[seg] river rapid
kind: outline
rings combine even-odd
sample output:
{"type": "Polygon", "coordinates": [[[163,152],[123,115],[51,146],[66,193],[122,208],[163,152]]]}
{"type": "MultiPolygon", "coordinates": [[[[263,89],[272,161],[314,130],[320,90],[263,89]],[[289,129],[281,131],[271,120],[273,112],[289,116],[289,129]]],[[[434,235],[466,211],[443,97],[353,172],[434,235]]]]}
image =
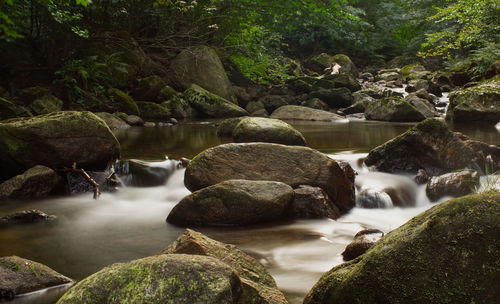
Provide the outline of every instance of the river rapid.
{"type": "MultiPolygon", "coordinates": [[[[16,255],[42,263],[75,280],[80,280],[112,263],[128,261],[157,253],[179,236],[184,229],[169,224],[164,220],[177,202],[190,193],[183,185],[184,170],[176,159],[183,157],[190,158],[205,149],[231,140],[216,137],[216,120],[184,122],[178,125],[148,128],[135,127],[116,133],[122,147],[122,159],[142,159],[152,166],[165,167],[169,175],[165,185],[145,188],[125,187],[114,193],[104,193],[99,200],[93,200],[91,193],[76,196],[54,198],[38,201],[7,202],[0,205],[0,216],[19,210],[38,209],[57,216],[57,221],[30,225],[0,225],[0,256],[16,255]]],[[[203,228],[197,230],[219,241],[235,244],[265,265],[291,303],[301,303],[305,295],[322,274],[342,262],[341,253],[357,232],[366,228],[376,228],[386,232],[396,228],[421,212],[433,206],[426,197],[424,187],[416,185],[409,176],[389,174],[373,171],[363,165],[362,160],[371,149],[406,131],[412,124],[387,123],[352,120],[339,123],[311,122],[290,122],[293,126],[303,133],[310,147],[320,150],[335,159],[348,161],[357,172],[356,185],[358,190],[366,188],[383,189],[389,186],[396,187],[412,201],[412,207],[394,209],[389,202],[384,208],[368,209],[356,207],[336,221],[327,219],[317,220],[298,220],[243,227],[203,228]]],[[[454,125],[452,129],[462,132],[474,139],[493,144],[500,144],[500,131],[491,126],[466,126],[454,125]]],[[[67,286],[43,291],[16,298],[12,303],[54,303],[67,286]]]]}

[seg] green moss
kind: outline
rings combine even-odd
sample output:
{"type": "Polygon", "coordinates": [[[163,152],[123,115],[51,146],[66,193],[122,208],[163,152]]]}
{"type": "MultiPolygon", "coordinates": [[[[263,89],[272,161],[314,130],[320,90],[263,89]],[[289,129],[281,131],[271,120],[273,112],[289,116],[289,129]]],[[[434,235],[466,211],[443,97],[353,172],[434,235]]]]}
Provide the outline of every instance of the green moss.
{"type": "Polygon", "coordinates": [[[171,116],[170,110],[162,105],[156,103],[150,102],[137,102],[137,106],[139,107],[140,115],[143,119],[162,120],[168,120],[171,116]]]}
{"type": "Polygon", "coordinates": [[[112,102],[111,105],[114,111],[119,112],[123,112],[130,115],[139,115],[139,110],[137,105],[134,101],[129,95],[124,92],[120,90],[115,88],[110,88],[107,93],[112,102]]]}

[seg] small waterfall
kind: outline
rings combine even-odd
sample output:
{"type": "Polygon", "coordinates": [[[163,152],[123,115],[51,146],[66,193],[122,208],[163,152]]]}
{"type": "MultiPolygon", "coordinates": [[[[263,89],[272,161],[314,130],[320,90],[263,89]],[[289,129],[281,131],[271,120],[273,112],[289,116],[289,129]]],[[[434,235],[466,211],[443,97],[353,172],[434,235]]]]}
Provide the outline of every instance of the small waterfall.
{"type": "Polygon", "coordinates": [[[179,165],[179,161],[166,159],[168,160],[157,162],[148,162],[140,160],[130,159],[132,160],[121,160],[116,162],[115,166],[117,175],[125,186],[144,187],[148,187],[164,185],[175,171],[179,165]]]}

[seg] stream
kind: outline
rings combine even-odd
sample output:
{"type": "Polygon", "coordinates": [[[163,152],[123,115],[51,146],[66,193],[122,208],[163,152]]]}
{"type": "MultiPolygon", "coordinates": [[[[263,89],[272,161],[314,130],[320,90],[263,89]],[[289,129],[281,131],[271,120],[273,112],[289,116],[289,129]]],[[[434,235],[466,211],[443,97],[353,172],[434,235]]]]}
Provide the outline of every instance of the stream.
{"type": "MultiPolygon", "coordinates": [[[[126,187],[113,194],[104,193],[99,200],[93,200],[91,193],[69,197],[51,198],[45,200],[8,202],[0,204],[0,216],[19,210],[38,209],[57,216],[57,221],[30,225],[14,225],[0,224],[0,256],[16,255],[42,263],[75,280],[80,280],[112,263],[129,261],[158,253],[181,234],[184,229],[169,224],[165,220],[170,211],[179,200],[190,193],[183,185],[184,169],[176,165],[181,157],[191,158],[205,149],[231,140],[216,137],[216,123],[221,120],[185,121],[179,125],[147,128],[135,127],[118,132],[117,137],[122,145],[122,159],[138,159],[150,162],[155,166],[170,168],[168,178],[164,186],[142,188],[126,187]]],[[[414,202],[412,207],[402,208],[365,209],[356,207],[336,221],[327,219],[317,220],[297,220],[242,227],[209,228],[195,229],[221,242],[234,244],[260,261],[270,272],[290,303],[301,303],[305,295],[322,274],[342,262],[341,253],[357,232],[366,228],[377,228],[387,233],[421,212],[433,206],[425,196],[424,186],[418,186],[407,176],[374,172],[363,166],[361,160],[373,148],[406,131],[413,124],[403,123],[388,123],[357,120],[341,123],[319,122],[290,122],[305,136],[309,146],[325,153],[335,159],[348,161],[357,172],[356,183],[357,188],[381,189],[392,186],[409,195],[414,202]]],[[[500,132],[492,126],[455,125],[451,127],[477,140],[493,144],[500,144],[500,132]]],[[[54,303],[67,286],[24,295],[9,303],[54,303]]]]}

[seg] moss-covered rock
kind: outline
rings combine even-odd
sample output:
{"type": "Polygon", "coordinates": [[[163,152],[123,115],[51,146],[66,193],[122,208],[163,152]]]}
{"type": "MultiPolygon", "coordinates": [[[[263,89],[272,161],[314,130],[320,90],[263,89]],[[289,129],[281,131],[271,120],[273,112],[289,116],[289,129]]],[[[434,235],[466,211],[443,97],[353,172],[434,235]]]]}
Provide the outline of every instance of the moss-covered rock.
{"type": "Polygon", "coordinates": [[[185,90],[189,88],[192,84],[195,84],[214,94],[215,94],[233,103],[238,103],[233,91],[232,86],[225,72],[222,64],[215,50],[206,46],[200,46],[182,51],[171,63],[170,68],[172,72],[171,76],[172,80],[180,89],[185,90]]]}
{"type": "Polygon", "coordinates": [[[104,121],[90,112],[66,111],[68,112],[56,112],[29,118],[20,118],[7,120],[0,123],[0,157],[3,161],[2,169],[0,173],[0,181],[19,174],[32,167],[39,164],[52,168],[71,167],[75,161],[79,168],[94,169],[102,169],[106,167],[109,161],[116,159],[119,155],[119,144],[104,121]]]}
{"type": "Polygon", "coordinates": [[[432,175],[437,175],[459,169],[462,169],[470,165],[476,167],[485,168],[487,155],[491,156],[491,163],[494,167],[493,171],[500,169],[500,148],[482,143],[470,140],[461,134],[450,131],[446,124],[442,121],[438,119],[427,119],[401,135],[377,147],[370,152],[365,160],[365,164],[369,166],[375,166],[379,171],[390,172],[407,172],[416,173],[419,169],[423,169],[428,173],[432,175]]]}
{"type": "Polygon", "coordinates": [[[332,58],[334,62],[338,63],[341,67],[340,72],[342,73],[346,73],[350,74],[354,77],[357,78],[359,73],[357,68],[350,58],[346,55],[342,54],[337,54],[332,57],[332,58]]]}
{"type": "Polygon", "coordinates": [[[217,95],[213,94],[208,91],[197,85],[193,84],[184,92],[184,96],[191,106],[206,115],[213,117],[235,117],[249,115],[245,110],[225,99],[217,95]]]}
{"type": "Polygon", "coordinates": [[[15,256],[9,256],[7,257],[0,257],[0,300],[12,300],[14,296],[43,289],[50,287],[74,282],[72,280],[60,274],[46,266],[36,262],[15,256]]]}
{"type": "Polygon", "coordinates": [[[426,70],[425,67],[420,64],[416,63],[412,63],[407,65],[406,65],[400,69],[402,76],[403,80],[406,80],[409,75],[416,72],[421,72],[426,70]]]}
{"type": "Polygon", "coordinates": [[[110,88],[107,93],[110,99],[110,105],[111,109],[115,112],[123,112],[130,115],[139,115],[139,110],[137,105],[133,99],[126,93],[120,90],[115,88],[110,88]]]}
{"type": "Polygon", "coordinates": [[[159,95],[159,100],[163,102],[164,101],[170,100],[173,96],[177,95],[177,91],[168,85],[166,85],[160,90],[159,95]]]}
{"type": "Polygon", "coordinates": [[[244,116],[243,117],[239,117],[229,118],[222,121],[217,128],[217,135],[221,137],[231,137],[233,133],[233,131],[236,126],[240,122],[244,119],[248,117],[244,116]]]}
{"type": "Polygon", "coordinates": [[[144,120],[138,116],[136,115],[127,115],[126,113],[120,112],[119,112],[112,114],[116,117],[126,122],[128,125],[133,126],[143,126],[144,124],[144,120]]]}
{"type": "Polygon", "coordinates": [[[163,254],[189,254],[210,256],[223,262],[232,268],[240,278],[242,285],[242,291],[244,299],[247,295],[251,296],[252,303],[273,304],[285,304],[287,302],[282,293],[278,289],[274,280],[267,271],[258,261],[241,251],[235,246],[218,242],[190,229],[187,229],[183,234],[161,252],[163,254]]]}
{"type": "Polygon", "coordinates": [[[153,75],[140,79],[136,88],[131,95],[137,100],[145,100],[157,102],[163,102],[169,98],[163,99],[160,93],[167,85],[166,81],[160,76],[153,75]]]}
{"type": "Polygon", "coordinates": [[[315,80],[311,83],[303,79],[299,78],[292,78],[292,79],[286,81],[288,87],[292,90],[297,93],[307,93],[311,92],[312,88],[312,84],[314,84],[315,80]]]}
{"type": "Polygon", "coordinates": [[[447,119],[457,122],[467,122],[478,121],[492,123],[498,122],[500,115],[500,77],[496,77],[489,80],[484,81],[475,86],[466,89],[455,91],[450,94],[450,103],[447,114],[447,119]]]}
{"type": "Polygon", "coordinates": [[[193,191],[231,179],[264,180],[282,182],[291,186],[308,185],[320,187],[326,191],[334,203],[343,211],[350,209],[354,206],[354,192],[353,183],[346,175],[338,163],[322,153],[306,147],[296,146],[289,146],[267,143],[245,143],[241,144],[225,144],[205,150],[194,158],[186,169],[184,181],[187,188],[193,191]]]}
{"type": "Polygon", "coordinates": [[[321,75],[325,72],[323,71],[330,66],[330,64],[334,62],[333,58],[329,54],[323,53],[320,54],[312,57],[306,61],[305,66],[309,69],[321,75]]]}
{"type": "Polygon", "coordinates": [[[289,104],[287,102],[282,96],[276,95],[267,95],[260,98],[259,98],[258,102],[262,103],[267,111],[271,113],[278,108],[289,104]]]}
{"type": "Polygon", "coordinates": [[[33,199],[46,197],[54,190],[60,181],[59,177],[55,171],[45,166],[38,165],[29,169],[22,174],[15,176],[0,184],[0,200],[9,199],[33,199]]]}
{"type": "Polygon", "coordinates": [[[493,282],[498,282],[500,246],[498,235],[498,228],[500,224],[500,193],[462,197],[440,204],[417,216],[402,226],[389,233],[372,247],[362,256],[350,262],[339,265],[326,273],[312,289],[303,301],[307,304],[318,303],[479,303],[492,304],[497,302],[500,295],[500,291],[493,282]]]}
{"type": "Polygon", "coordinates": [[[441,116],[439,114],[435,109],[433,104],[427,100],[420,97],[413,93],[412,93],[405,98],[406,101],[413,106],[421,113],[427,118],[437,117],[441,116]]]}
{"type": "Polygon", "coordinates": [[[264,118],[258,117],[249,117],[242,120],[234,128],[232,135],[235,142],[266,142],[283,144],[288,145],[297,145],[304,146],[306,145],[306,141],[303,135],[297,130],[287,123],[277,119],[264,118]]]}
{"type": "Polygon", "coordinates": [[[228,180],[196,191],[182,199],[172,210],[168,216],[167,221],[180,226],[210,226],[243,225],[265,222],[282,219],[286,216],[286,212],[291,203],[293,196],[293,189],[289,186],[281,182],[265,181],[235,180],[228,180]]]}
{"type": "MultiPolygon", "coordinates": [[[[107,125],[111,130],[124,129],[129,128],[130,126],[127,122],[118,116],[116,115],[104,112],[95,113],[95,115],[104,120],[107,125]]],[[[124,113],[122,114],[125,114],[127,118],[129,116],[124,113]]]]}
{"type": "Polygon", "coordinates": [[[40,115],[41,114],[47,114],[53,112],[59,111],[62,109],[63,103],[60,99],[52,95],[44,95],[44,96],[33,101],[30,106],[34,114],[40,115]]]}
{"type": "Polygon", "coordinates": [[[267,112],[267,110],[265,110],[265,107],[263,103],[259,101],[250,101],[246,106],[246,108],[245,108],[248,113],[251,114],[258,111],[263,110],[267,112]]]}
{"type": "Polygon", "coordinates": [[[320,89],[311,92],[308,96],[309,99],[318,98],[328,104],[330,108],[340,108],[349,106],[353,104],[353,97],[351,92],[348,88],[342,87],[343,88],[324,89],[320,89]]]}
{"type": "Polygon", "coordinates": [[[105,268],[81,281],[63,295],[57,304],[67,304],[76,303],[80,304],[157,303],[225,303],[229,304],[237,302],[241,295],[241,283],[237,275],[228,265],[209,256],[174,254],[165,254],[141,259],[125,263],[114,264],[105,268]]]}
{"type": "Polygon", "coordinates": [[[365,117],[370,120],[388,121],[399,122],[416,122],[424,120],[425,116],[403,98],[401,97],[387,97],[379,100],[374,100],[368,103],[365,108],[365,117]]]}
{"type": "Polygon", "coordinates": [[[343,87],[348,88],[351,92],[355,92],[361,89],[361,85],[360,84],[352,74],[348,73],[344,73],[342,74],[336,74],[325,76],[323,79],[327,80],[333,83],[335,88],[339,88],[343,87]]]}
{"type": "Polygon", "coordinates": [[[136,102],[140,112],[140,116],[145,119],[158,120],[167,120],[171,117],[171,113],[169,109],[166,107],[162,105],[152,102],[140,101],[136,102]]]}
{"type": "Polygon", "coordinates": [[[201,115],[201,113],[190,105],[188,101],[177,94],[171,97],[170,99],[162,103],[163,106],[170,110],[171,116],[177,119],[189,118],[193,118],[197,117],[201,115]]]}
{"type": "Polygon", "coordinates": [[[305,107],[322,110],[327,111],[329,107],[328,106],[325,102],[318,98],[311,98],[313,99],[308,99],[300,103],[300,105],[305,107]]]}
{"type": "Polygon", "coordinates": [[[345,119],[342,116],[326,111],[302,106],[288,105],[277,109],[271,114],[271,118],[277,119],[288,120],[299,120],[322,121],[332,121],[345,119]]]}

